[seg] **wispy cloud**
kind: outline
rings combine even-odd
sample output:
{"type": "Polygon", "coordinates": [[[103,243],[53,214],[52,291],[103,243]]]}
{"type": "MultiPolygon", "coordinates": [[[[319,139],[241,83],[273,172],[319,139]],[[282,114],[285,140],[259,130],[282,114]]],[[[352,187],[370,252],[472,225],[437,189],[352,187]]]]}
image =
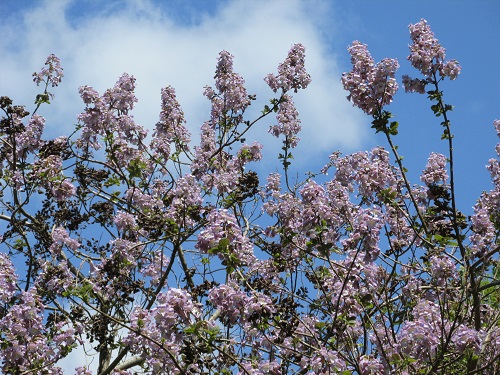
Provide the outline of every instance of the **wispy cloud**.
{"type": "MultiPolygon", "coordinates": [[[[69,133],[76,120],[76,115],[84,108],[76,90],[81,85],[87,84],[102,92],[113,84],[124,71],[137,77],[137,93],[139,100],[135,116],[140,124],[150,129],[156,124],[159,108],[161,87],[171,85],[175,87],[193,134],[208,117],[209,102],[202,96],[203,86],[211,84],[218,52],[225,48],[235,56],[235,68],[246,80],[249,92],[258,94],[256,107],[263,106],[272,93],[262,80],[265,75],[276,70],[277,64],[285,58],[292,43],[301,42],[307,47],[306,65],[314,80],[307,91],[298,95],[296,99],[303,123],[302,152],[327,152],[338,148],[351,149],[359,146],[363,138],[360,114],[347,102],[339,81],[341,72],[323,39],[324,28],[333,18],[327,2],[291,0],[283,1],[227,1],[214,14],[192,13],[195,22],[185,23],[170,15],[176,13],[164,7],[171,2],[131,1],[114,1],[103,7],[103,2],[88,1],[83,3],[69,0],[53,1],[47,0],[38,3],[38,7],[24,9],[21,17],[7,19],[0,28],[2,35],[0,69],[2,76],[0,87],[1,95],[10,95],[19,103],[31,104],[37,89],[30,80],[30,73],[40,68],[48,53],[54,53],[61,58],[65,74],[63,84],[55,90],[56,96],[53,107],[42,112],[48,117],[48,130],[54,135],[61,132],[69,133]]],[[[269,119],[259,128],[264,134],[272,123],[269,119]]]]}

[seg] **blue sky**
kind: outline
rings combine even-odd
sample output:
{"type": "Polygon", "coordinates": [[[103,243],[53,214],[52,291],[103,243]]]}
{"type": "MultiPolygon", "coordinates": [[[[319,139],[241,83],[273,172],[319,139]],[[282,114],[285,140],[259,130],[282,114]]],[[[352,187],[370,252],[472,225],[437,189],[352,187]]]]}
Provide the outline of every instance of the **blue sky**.
{"type": "MultiPolygon", "coordinates": [[[[485,166],[498,140],[492,125],[493,119],[500,119],[500,68],[500,21],[500,1],[423,0],[416,2],[404,1],[238,0],[0,0],[0,94],[12,97],[17,104],[26,104],[30,110],[37,90],[31,79],[32,72],[39,70],[50,52],[61,58],[65,76],[51,106],[42,108],[40,113],[47,118],[47,134],[53,136],[72,133],[77,114],[85,108],[77,93],[80,85],[89,85],[101,92],[112,85],[124,71],[137,77],[137,94],[139,101],[135,115],[137,122],[149,129],[157,122],[160,105],[160,88],[169,85],[175,86],[193,135],[209,115],[209,104],[202,94],[204,85],[211,85],[218,52],[225,48],[235,56],[235,69],[246,79],[248,92],[257,94],[255,114],[273,95],[262,79],[265,75],[275,71],[293,43],[302,42],[307,48],[306,66],[314,79],[309,88],[295,97],[302,120],[302,142],[295,154],[298,171],[321,169],[332,151],[339,150],[345,154],[387,143],[369,127],[371,119],[349,104],[340,83],[341,72],[350,70],[350,59],[346,48],[354,39],[366,43],[377,61],[385,57],[398,58],[401,67],[397,74],[399,83],[403,74],[417,75],[406,60],[410,41],[407,26],[425,17],[447,52],[447,57],[458,59],[463,69],[457,80],[443,84],[446,102],[455,106],[451,118],[455,139],[456,167],[460,209],[469,215],[477,195],[491,187],[485,166]]],[[[446,144],[440,140],[440,120],[433,116],[425,97],[400,90],[389,108],[401,125],[396,140],[413,181],[417,182],[430,151],[446,152],[446,144]]],[[[251,135],[265,144],[265,158],[276,156],[281,145],[266,132],[273,121],[265,121],[251,135]]]]}
{"type": "MultiPolygon", "coordinates": [[[[110,1],[88,0],[2,0],[0,4],[0,94],[12,96],[18,103],[31,104],[37,89],[31,81],[31,73],[40,68],[49,53],[54,53],[62,59],[65,75],[52,106],[40,112],[48,118],[47,132],[53,136],[70,132],[83,105],[77,94],[78,86],[88,84],[101,92],[112,85],[124,71],[137,77],[139,103],[134,117],[142,125],[152,130],[158,116],[160,87],[174,85],[187,117],[190,130],[195,133],[208,114],[209,103],[202,95],[203,85],[211,84],[218,51],[226,49],[235,56],[235,68],[246,80],[249,91],[258,95],[255,111],[273,94],[261,79],[269,72],[274,72],[293,43],[302,42],[307,48],[306,64],[313,78],[311,86],[295,98],[303,121],[302,144],[295,154],[297,168],[318,170],[325,163],[330,152],[339,149],[345,153],[385,144],[384,139],[373,134],[369,118],[348,103],[340,83],[341,72],[351,69],[346,48],[354,39],[366,43],[377,61],[385,57],[397,57],[401,66],[397,76],[400,81],[402,74],[417,75],[406,60],[410,41],[407,26],[425,17],[447,51],[448,58],[456,58],[464,68],[456,82],[447,82],[443,87],[447,102],[455,106],[451,119],[456,136],[457,180],[465,211],[469,210],[476,196],[490,186],[484,166],[491,156],[497,140],[492,125],[493,120],[500,117],[500,108],[497,90],[500,85],[500,71],[496,69],[500,56],[500,25],[495,18],[500,12],[500,1],[428,1],[410,2],[291,0],[262,1],[204,0],[116,0],[110,1]]],[[[396,140],[414,179],[418,177],[431,150],[445,152],[445,143],[439,140],[439,121],[433,117],[425,97],[400,90],[389,108],[400,123],[400,134],[396,140]]],[[[266,135],[270,121],[260,124],[253,135],[264,143],[267,157],[275,156],[279,143],[266,135]]]]}

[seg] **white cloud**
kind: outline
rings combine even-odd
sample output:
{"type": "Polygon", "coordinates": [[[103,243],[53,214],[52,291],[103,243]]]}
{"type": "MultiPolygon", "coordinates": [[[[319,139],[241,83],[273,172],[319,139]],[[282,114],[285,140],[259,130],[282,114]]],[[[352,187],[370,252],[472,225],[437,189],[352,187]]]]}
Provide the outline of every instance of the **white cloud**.
{"type": "MultiPolygon", "coordinates": [[[[121,7],[116,7],[116,2],[99,12],[93,10],[87,18],[80,13],[77,19],[68,16],[68,10],[85,12],[70,0],[52,1],[47,0],[38,7],[25,11],[21,25],[13,32],[13,25],[8,21],[0,29],[4,37],[0,45],[2,56],[0,63],[0,93],[13,97],[19,103],[31,104],[37,91],[30,77],[32,72],[39,69],[49,53],[54,53],[61,58],[65,74],[62,85],[54,90],[56,97],[51,108],[43,108],[40,112],[48,118],[48,130],[53,136],[61,132],[68,133],[76,121],[76,115],[84,108],[76,89],[86,83],[101,92],[112,86],[124,71],[137,77],[137,95],[139,99],[135,116],[140,124],[151,129],[157,121],[160,101],[160,88],[169,85],[174,85],[193,134],[208,117],[209,103],[202,95],[204,85],[213,85],[213,76],[218,52],[224,48],[235,56],[235,69],[245,78],[249,92],[258,94],[257,108],[263,106],[272,94],[263,81],[265,74],[276,71],[277,64],[284,60],[291,45],[299,41],[307,47],[306,67],[314,79],[309,88],[298,95],[296,100],[303,123],[303,153],[327,152],[339,148],[350,149],[358,147],[363,139],[361,130],[362,118],[346,99],[339,80],[341,75],[334,57],[328,54],[321,34],[326,31],[319,26],[328,24],[326,17],[333,17],[327,3],[320,1],[230,1],[214,15],[198,17],[199,22],[190,26],[179,24],[153,3],[139,0],[123,2],[121,7]]],[[[259,128],[267,130],[272,121],[267,121],[259,128]]]]}

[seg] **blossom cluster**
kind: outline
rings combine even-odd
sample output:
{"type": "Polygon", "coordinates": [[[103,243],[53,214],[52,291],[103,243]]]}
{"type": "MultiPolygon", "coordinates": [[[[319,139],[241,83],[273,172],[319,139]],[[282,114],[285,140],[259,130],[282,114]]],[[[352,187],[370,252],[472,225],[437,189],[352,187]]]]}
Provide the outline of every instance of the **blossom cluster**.
{"type": "MultiPolygon", "coordinates": [[[[498,159],[490,159],[486,168],[489,170],[493,184],[493,188],[491,191],[482,193],[474,207],[474,213],[471,217],[472,228],[473,232],[470,236],[472,253],[475,256],[480,256],[489,253],[495,245],[495,241],[498,237],[497,228],[495,223],[498,211],[500,210],[500,171],[498,159]]],[[[498,136],[500,137],[500,120],[495,120],[493,123],[498,136]]],[[[500,155],[500,142],[496,147],[497,155],[500,155]]]]}
{"type": "Polygon", "coordinates": [[[168,160],[171,152],[171,144],[174,143],[178,151],[187,151],[187,146],[190,141],[190,133],[184,125],[186,121],[182,110],[177,100],[174,87],[168,86],[161,90],[161,98],[162,102],[159,122],[157,123],[150,146],[151,149],[155,152],[157,157],[161,157],[164,161],[168,160]]]}
{"type": "Polygon", "coordinates": [[[196,212],[202,206],[201,189],[198,183],[193,175],[187,174],[178,179],[176,186],[169,192],[169,195],[172,199],[167,215],[174,220],[178,225],[182,223],[183,227],[191,227],[195,225],[195,221],[190,217],[189,212],[196,212]]]}
{"type": "Polygon", "coordinates": [[[269,297],[261,293],[255,293],[249,296],[245,292],[241,291],[236,283],[230,282],[211,289],[208,295],[210,301],[213,306],[217,308],[220,313],[228,324],[233,325],[237,323],[243,324],[256,317],[268,316],[275,311],[272,301],[269,297]]]}
{"type": "Polygon", "coordinates": [[[16,287],[17,275],[15,274],[14,267],[12,263],[6,254],[0,253],[0,299],[1,303],[6,303],[10,301],[16,291],[16,287]]]}
{"type": "Polygon", "coordinates": [[[49,341],[43,321],[44,307],[36,293],[35,289],[32,288],[20,294],[19,303],[12,306],[7,313],[0,320],[0,339],[6,340],[9,344],[1,349],[2,363],[1,369],[4,374],[37,371],[42,368],[46,374],[62,375],[62,368],[55,366],[56,362],[64,357],[79,340],[77,338],[78,330],[72,327],[64,328],[65,322],[58,323],[49,341]]]}
{"type": "Polygon", "coordinates": [[[50,251],[56,254],[60,253],[64,244],[66,246],[72,250],[76,250],[80,247],[80,243],[76,240],[71,238],[70,237],[66,229],[62,227],[58,227],[53,229],[52,233],[52,237],[53,243],[50,248],[50,251]]]}
{"type": "Polygon", "coordinates": [[[241,182],[247,163],[259,161],[262,156],[261,151],[263,146],[259,143],[255,142],[251,145],[243,144],[236,153],[236,155],[222,150],[217,151],[217,145],[215,140],[216,126],[211,122],[205,122],[201,128],[201,140],[200,145],[194,147],[195,155],[194,159],[191,164],[192,175],[203,184],[204,188],[208,190],[216,189],[218,194],[225,194],[236,191],[241,182]]]}
{"type": "Polygon", "coordinates": [[[415,68],[421,72],[426,78],[424,79],[413,79],[407,76],[403,76],[403,82],[406,92],[410,92],[425,93],[425,88],[426,84],[436,79],[435,75],[439,74],[441,78],[449,77],[452,81],[461,73],[461,67],[455,59],[445,61],[446,53],[445,49],[439,42],[432,31],[426,20],[422,19],[419,23],[409,25],[410,35],[413,43],[410,46],[410,54],[407,58],[415,68]]]}
{"type": "Polygon", "coordinates": [[[205,87],[204,95],[212,102],[212,123],[218,123],[220,118],[224,117],[228,113],[235,118],[237,124],[242,120],[242,114],[250,104],[250,99],[244,86],[244,79],[237,73],[233,69],[233,57],[228,51],[220,51],[215,76],[215,85],[216,91],[210,86],[205,87]]]}
{"type": "Polygon", "coordinates": [[[135,78],[125,73],[118,80],[112,89],[108,89],[102,96],[90,86],[82,86],[79,90],[81,98],[86,105],[85,111],[78,116],[78,120],[81,127],[81,133],[76,142],[78,148],[88,151],[92,149],[99,150],[102,146],[100,139],[104,141],[108,163],[112,166],[128,171],[132,177],[142,174],[149,174],[151,167],[151,163],[144,155],[145,146],[143,142],[147,135],[147,131],[135,122],[130,112],[134,107],[137,99],[134,93],[135,87],[135,78]]]}
{"type": "Polygon", "coordinates": [[[446,170],[447,160],[446,156],[442,154],[437,153],[433,152],[429,156],[427,164],[421,175],[421,179],[427,186],[438,183],[445,183],[448,179],[448,175],[446,170]]]}
{"type": "Polygon", "coordinates": [[[113,220],[115,223],[118,230],[123,231],[124,231],[135,228],[137,224],[136,219],[134,215],[130,213],[122,211],[118,211],[116,215],[113,220]]]}
{"type": "MultiPolygon", "coordinates": [[[[68,177],[63,175],[63,161],[61,155],[50,155],[36,161],[33,166],[33,178],[36,178],[40,184],[50,191],[54,198],[59,201],[62,201],[70,198],[76,194],[76,188],[68,177]]],[[[66,139],[64,137],[59,139],[54,143],[65,143],[66,139]]]]}
{"type": "Polygon", "coordinates": [[[182,373],[180,366],[182,360],[180,352],[185,335],[181,328],[186,327],[200,315],[199,305],[193,302],[191,295],[182,289],[171,288],[165,293],[160,293],[157,297],[157,305],[149,311],[136,306],[130,315],[131,330],[122,342],[130,346],[132,352],[143,356],[153,373],[165,373],[175,374],[182,373]]]}
{"type": "Polygon", "coordinates": [[[58,86],[64,76],[62,67],[61,67],[59,58],[53,54],[52,54],[47,57],[45,64],[46,66],[45,68],[44,66],[40,72],[33,73],[33,80],[38,86],[41,82],[45,82],[48,86],[49,84],[53,87],[58,86]]]}
{"type": "Polygon", "coordinates": [[[218,254],[221,259],[226,261],[230,260],[239,264],[250,264],[254,261],[253,246],[249,239],[244,233],[233,214],[224,209],[210,212],[207,218],[207,225],[200,233],[197,238],[197,242],[195,246],[198,250],[204,253],[209,253],[218,254]]]}
{"type": "Polygon", "coordinates": [[[440,255],[435,255],[430,258],[431,270],[431,274],[434,280],[437,284],[441,286],[445,286],[450,280],[454,280],[458,277],[458,273],[455,264],[451,258],[448,254],[444,254],[440,255]]]}
{"type": "Polygon", "coordinates": [[[292,97],[284,93],[282,100],[279,105],[276,117],[278,124],[270,127],[269,132],[276,137],[283,135],[285,136],[285,141],[289,147],[295,148],[300,140],[297,136],[301,129],[299,115],[295,107],[292,97]]]}
{"type": "Polygon", "coordinates": [[[480,350],[481,342],[484,337],[484,333],[470,328],[462,324],[456,326],[451,322],[443,318],[439,305],[431,301],[423,300],[417,304],[413,310],[413,320],[406,322],[398,333],[394,350],[387,348],[388,353],[393,353],[409,357],[415,360],[420,360],[429,361],[437,355],[438,350],[438,346],[442,344],[443,337],[451,336],[451,344],[456,346],[457,350],[462,353],[467,349],[471,350],[476,353],[480,350]]]}
{"type": "Polygon", "coordinates": [[[16,136],[17,151],[19,155],[29,152],[30,153],[34,151],[39,149],[44,143],[41,137],[44,130],[45,124],[45,119],[41,116],[35,114],[29,120],[24,131],[16,136]]]}
{"type": "Polygon", "coordinates": [[[375,147],[369,152],[359,152],[337,159],[331,163],[336,167],[335,178],[338,182],[347,188],[352,193],[356,187],[360,195],[366,198],[379,195],[386,189],[395,189],[398,182],[398,175],[391,166],[389,162],[389,155],[388,151],[381,147],[375,147]]]}
{"type": "Polygon", "coordinates": [[[296,92],[300,89],[305,89],[311,81],[311,77],[305,68],[305,47],[301,44],[294,44],[291,48],[285,61],[278,66],[278,75],[268,74],[265,80],[266,82],[274,92],[276,92],[281,89],[284,93],[292,89],[296,92]]]}
{"type": "Polygon", "coordinates": [[[383,106],[390,104],[398,88],[398,85],[395,78],[395,73],[399,67],[399,62],[395,59],[386,58],[376,64],[367,48],[367,44],[363,44],[358,41],[354,41],[348,49],[351,56],[352,70],[342,75],[342,83],[345,90],[349,91],[348,99],[353,102],[353,105],[358,107],[368,114],[372,115],[380,111],[383,106]]]}

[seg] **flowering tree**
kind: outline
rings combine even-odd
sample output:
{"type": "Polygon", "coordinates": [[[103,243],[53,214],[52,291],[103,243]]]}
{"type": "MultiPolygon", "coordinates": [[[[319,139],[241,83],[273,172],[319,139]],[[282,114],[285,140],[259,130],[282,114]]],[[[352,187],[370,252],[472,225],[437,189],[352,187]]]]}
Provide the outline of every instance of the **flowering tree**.
{"type": "MultiPolygon", "coordinates": [[[[76,374],[109,374],[145,372],[155,374],[450,374],[492,374],[500,372],[500,279],[498,263],[500,219],[500,165],[498,159],[488,161],[494,189],[480,196],[469,219],[457,207],[454,177],[453,138],[450,115],[441,86],[446,79],[456,80],[461,68],[455,60],[445,60],[445,52],[424,19],[411,27],[410,63],[421,73],[421,78],[402,77],[406,92],[428,93],[433,113],[442,120],[442,139],[448,143],[448,155],[431,153],[419,185],[410,183],[394,142],[399,128],[387,108],[398,88],[395,75],[399,65],[396,59],[373,60],[365,45],[356,41],[349,47],[353,69],[341,77],[350,101],[371,117],[374,130],[386,136],[388,150],[380,147],[346,156],[334,153],[321,173],[331,172],[332,178],[321,184],[313,172],[302,182],[289,179],[293,149],[299,141],[300,122],[292,94],[307,87],[311,79],[305,68],[304,46],[294,45],[276,73],[264,78],[275,94],[258,118],[248,120],[247,109],[256,98],[246,92],[243,78],[233,71],[233,56],[224,51],[219,54],[214,87],[205,87],[205,95],[213,106],[207,120],[201,127],[201,142],[193,147],[174,88],[163,88],[160,117],[151,137],[133,120],[135,78],[124,73],[114,87],[101,94],[86,85],[79,89],[85,108],[72,135],[49,140],[43,138],[45,119],[36,112],[54,96],[48,89],[59,84],[63,75],[59,60],[53,54],[33,80],[44,88],[31,114],[5,96],[1,97],[0,149],[1,177],[0,218],[3,223],[0,258],[0,353],[2,374],[62,374],[57,363],[77,347],[84,348],[88,360],[75,365],[76,374]],[[251,167],[262,159],[260,143],[245,144],[246,133],[259,121],[275,116],[269,133],[282,139],[281,172],[260,177],[251,167]]],[[[500,120],[493,122],[500,135],[500,120]]]]}

